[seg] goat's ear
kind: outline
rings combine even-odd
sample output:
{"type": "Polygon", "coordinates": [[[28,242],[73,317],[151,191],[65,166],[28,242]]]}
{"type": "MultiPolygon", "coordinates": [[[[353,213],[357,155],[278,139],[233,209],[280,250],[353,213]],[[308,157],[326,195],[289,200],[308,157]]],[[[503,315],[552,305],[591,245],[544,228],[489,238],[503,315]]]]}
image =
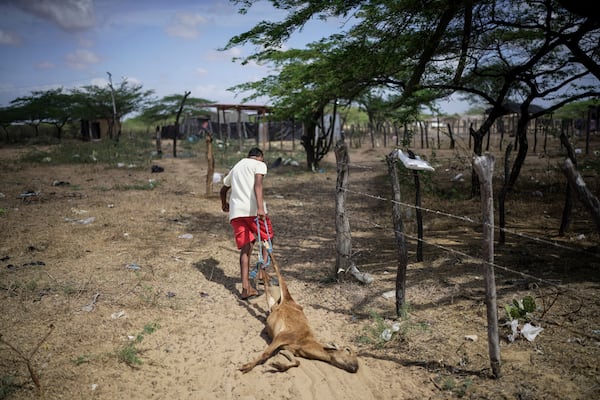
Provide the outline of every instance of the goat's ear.
{"type": "Polygon", "coordinates": [[[339,347],[334,343],[327,343],[324,347],[325,350],[339,350],[339,347]]]}

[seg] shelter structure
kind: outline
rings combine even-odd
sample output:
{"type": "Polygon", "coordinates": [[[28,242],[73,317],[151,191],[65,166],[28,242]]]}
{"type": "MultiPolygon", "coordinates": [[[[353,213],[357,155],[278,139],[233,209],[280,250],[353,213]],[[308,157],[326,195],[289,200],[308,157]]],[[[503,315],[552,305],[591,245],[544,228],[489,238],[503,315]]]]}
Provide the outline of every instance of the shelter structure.
{"type": "MultiPolygon", "coordinates": [[[[242,111],[252,111],[256,112],[257,118],[257,123],[259,123],[258,142],[261,143],[263,148],[265,147],[269,136],[267,121],[261,121],[261,119],[265,119],[267,115],[271,112],[271,107],[263,105],[230,104],[213,103],[206,104],[201,104],[196,107],[203,108],[216,108],[218,132],[219,137],[223,137],[223,132],[221,132],[221,117],[224,122],[227,122],[226,113],[228,111],[233,110],[237,112],[237,132],[241,132],[242,116],[242,111]]],[[[243,142],[242,139],[242,134],[239,135],[240,141],[240,150],[243,142]]]]}

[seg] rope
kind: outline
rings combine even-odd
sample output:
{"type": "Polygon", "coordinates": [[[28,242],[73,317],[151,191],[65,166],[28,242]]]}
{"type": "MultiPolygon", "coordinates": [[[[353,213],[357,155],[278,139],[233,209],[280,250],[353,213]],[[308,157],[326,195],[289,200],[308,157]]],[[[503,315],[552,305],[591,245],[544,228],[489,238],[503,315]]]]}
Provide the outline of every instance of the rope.
{"type": "Polygon", "coordinates": [[[256,217],[257,233],[258,240],[259,244],[258,250],[259,250],[258,260],[258,264],[261,264],[263,267],[263,269],[270,264],[271,261],[269,255],[272,251],[272,243],[270,237],[270,235],[266,218],[263,220],[265,228],[267,235],[267,244],[266,246],[268,255],[267,256],[267,262],[265,263],[263,256],[263,241],[261,240],[261,236],[260,221],[259,217],[256,217]]]}
{"type": "Polygon", "coordinates": [[[255,278],[258,272],[258,268],[266,269],[266,267],[270,265],[271,261],[271,257],[269,255],[272,251],[272,244],[268,227],[267,220],[263,220],[267,237],[266,244],[263,244],[263,240],[261,238],[260,220],[259,217],[256,217],[257,236],[258,246],[258,261],[254,269],[250,273],[250,278],[253,279],[255,278]],[[263,246],[265,246],[267,250],[267,261],[265,262],[263,255],[263,246]]]}

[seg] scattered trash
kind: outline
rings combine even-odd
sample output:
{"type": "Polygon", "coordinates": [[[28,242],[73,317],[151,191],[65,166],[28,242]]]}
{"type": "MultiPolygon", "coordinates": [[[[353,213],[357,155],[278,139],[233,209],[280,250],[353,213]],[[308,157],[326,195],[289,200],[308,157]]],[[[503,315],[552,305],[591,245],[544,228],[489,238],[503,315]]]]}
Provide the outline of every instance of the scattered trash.
{"type": "Polygon", "coordinates": [[[5,198],[6,196],[2,193],[0,191],[0,198],[5,198]]]}
{"type": "Polygon", "coordinates": [[[537,336],[540,333],[545,329],[541,327],[536,327],[530,324],[531,323],[526,323],[521,329],[521,333],[528,341],[532,342],[537,336]]]}
{"type": "Polygon", "coordinates": [[[126,268],[132,270],[141,270],[141,268],[138,264],[134,263],[131,263],[126,265],[126,268]]]}
{"type": "Polygon", "coordinates": [[[543,196],[544,196],[542,192],[538,190],[539,191],[536,191],[532,192],[533,197],[543,198],[543,196]]]}
{"type": "Polygon", "coordinates": [[[515,340],[518,335],[518,320],[514,319],[516,320],[511,320],[509,324],[511,327],[511,329],[512,333],[507,336],[507,338],[511,343],[515,341],[515,340]]]}
{"type": "Polygon", "coordinates": [[[52,186],[66,186],[70,185],[70,183],[65,181],[61,181],[55,180],[52,182],[52,186]]]}
{"type": "Polygon", "coordinates": [[[169,291],[166,293],[166,297],[171,298],[175,297],[176,295],[176,293],[171,291],[169,291]]]}
{"type": "Polygon", "coordinates": [[[221,183],[223,176],[223,174],[222,173],[214,172],[213,175],[212,182],[213,184],[217,184],[221,183]]]}
{"type": "Polygon", "coordinates": [[[456,175],[450,180],[453,182],[464,181],[464,175],[461,173],[460,173],[456,175]]]}
{"type": "Polygon", "coordinates": [[[585,234],[580,234],[576,236],[575,239],[576,240],[585,240],[586,238],[585,234]]]}
{"type": "Polygon", "coordinates": [[[381,334],[381,338],[385,341],[387,341],[391,340],[392,336],[392,331],[389,329],[385,329],[381,334]]]}
{"type": "Polygon", "coordinates": [[[94,391],[97,389],[98,385],[94,383],[95,384],[91,384],[91,390],[94,391]]]}
{"type": "Polygon", "coordinates": [[[395,290],[389,290],[391,291],[384,292],[381,296],[387,299],[395,298],[396,292],[395,290]]]}
{"type": "Polygon", "coordinates": [[[95,305],[99,296],[100,296],[100,293],[96,293],[93,297],[92,302],[87,305],[83,307],[82,306],[82,311],[90,312],[93,311],[95,305]]]}
{"type": "Polygon", "coordinates": [[[282,161],[282,165],[298,166],[300,165],[297,161],[290,158],[289,158],[282,161]]]}
{"type": "Polygon", "coordinates": [[[89,212],[85,210],[80,210],[75,208],[71,208],[71,212],[78,215],[85,214],[89,212]]]}
{"type": "Polygon", "coordinates": [[[120,168],[126,167],[125,166],[125,164],[120,162],[118,164],[117,162],[117,167],[120,168]]]}
{"type": "Polygon", "coordinates": [[[200,296],[203,297],[207,297],[210,295],[206,292],[200,292],[200,296]]]}
{"type": "Polygon", "coordinates": [[[519,328],[519,321],[515,319],[510,321],[510,324],[512,333],[508,335],[508,341],[513,342],[518,338],[519,333],[527,340],[531,342],[536,338],[538,334],[542,332],[545,329],[541,327],[535,327],[529,323],[525,323],[522,328],[519,328]]]}
{"type": "Polygon", "coordinates": [[[23,264],[24,267],[31,266],[45,266],[46,264],[42,261],[35,261],[31,262],[23,264]]]}
{"type": "Polygon", "coordinates": [[[383,330],[381,334],[381,338],[385,341],[390,341],[394,333],[398,332],[400,329],[400,323],[397,322],[392,324],[391,328],[387,328],[383,330]]]}
{"type": "Polygon", "coordinates": [[[464,338],[465,340],[474,342],[478,340],[478,336],[476,335],[465,335],[464,338]]]}
{"type": "Polygon", "coordinates": [[[75,224],[79,224],[86,225],[95,222],[95,217],[89,217],[84,219],[78,220],[71,220],[71,222],[75,224]]]}
{"type": "Polygon", "coordinates": [[[164,168],[158,165],[152,165],[151,168],[151,172],[154,173],[159,173],[164,172],[164,168]]]}
{"type": "Polygon", "coordinates": [[[180,235],[179,234],[178,238],[183,239],[193,239],[193,235],[188,233],[180,235]]]}
{"type": "Polygon", "coordinates": [[[122,317],[125,316],[125,312],[123,311],[118,311],[120,312],[116,312],[110,315],[112,319],[117,319],[122,317]]]}
{"type": "Polygon", "coordinates": [[[27,191],[22,193],[18,196],[24,199],[25,198],[38,196],[42,193],[39,192],[31,191],[27,191]]]}

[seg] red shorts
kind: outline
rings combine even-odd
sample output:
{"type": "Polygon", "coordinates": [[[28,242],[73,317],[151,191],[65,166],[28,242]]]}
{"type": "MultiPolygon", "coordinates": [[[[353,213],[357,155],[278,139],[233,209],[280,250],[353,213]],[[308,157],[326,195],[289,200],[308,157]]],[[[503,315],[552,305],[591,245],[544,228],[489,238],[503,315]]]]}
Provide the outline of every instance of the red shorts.
{"type": "MultiPolygon", "coordinates": [[[[256,217],[239,217],[231,220],[230,223],[234,231],[234,235],[237,247],[240,249],[247,244],[254,242],[257,238],[257,228],[256,217]]],[[[270,219],[267,215],[263,221],[259,220],[260,230],[260,236],[261,240],[273,239],[274,235],[270,219]],[[268,227],[268,233],[266,232],[268,227]]]]}

